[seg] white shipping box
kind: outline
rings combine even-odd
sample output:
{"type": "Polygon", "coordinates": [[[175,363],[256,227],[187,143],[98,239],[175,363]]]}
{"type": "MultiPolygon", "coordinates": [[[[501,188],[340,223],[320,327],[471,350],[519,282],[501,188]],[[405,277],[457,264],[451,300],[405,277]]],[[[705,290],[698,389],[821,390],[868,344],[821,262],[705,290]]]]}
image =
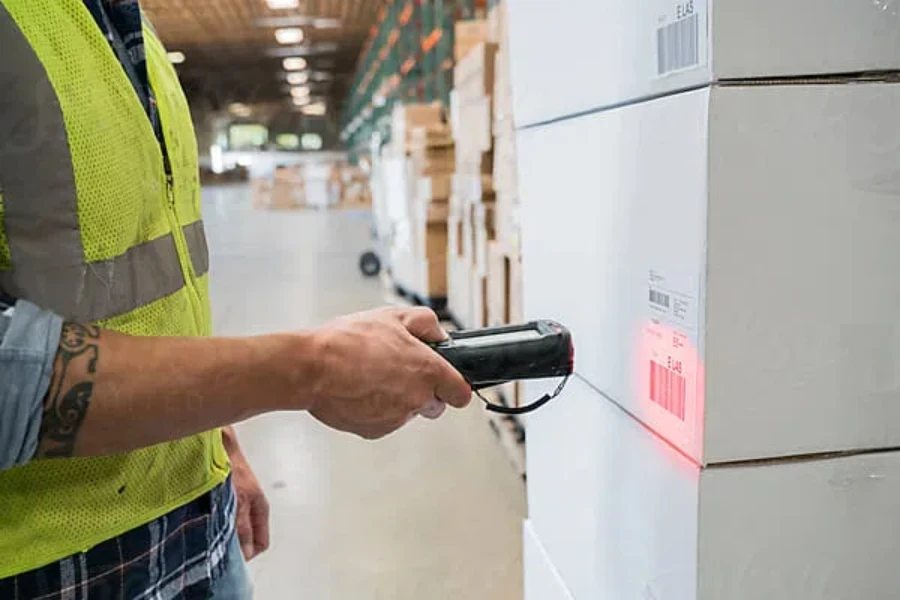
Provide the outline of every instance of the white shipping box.
{"type": "Polygon", "coordinates": [[[510,59],[514,89],[514,112],[517,125],[530,124],[718,81],[731,79],[815,76],[900,69],[900,6],[893,0],[836,1],[810,0],[569,0],[549,10],[545,0],[516,0],[509,3],[510,59]]]}
{"type": "Polygon", "coordinates": [[[529,521],[525,521],[523,528],[524,600],[574,600],[543,548],[529,521]]]}
{"type": "MultiPolygon", "coordinates": [[[[526,568],[547,570],[547,562],[557,570],[573,598],[629,600],[889,600],[900,588],[900,520],[896,516],[900,495],[900,452],[875,453],[822,460],[804,460],[702,469],[576,377],[560,398],[528,417],[528,496],[531,527],[549,559],[543,566],[528,560],[526,568]]],[[[536,398],[545,389],[533,383],[526,384],[526,398],[536,398]]],[[[526,580],[549,577],[526,572],[526,580]]],[[[535,543],[526,539],[526,557],[535,543]]]]}
{"type": "Polygon", "coordinates": [[[701,464],[836,451],[900,447],[900,182],[900,84],[871,83],[852,85],[727,86],[703,89],[519,132],[519,146],[526,309],[530,318],[555,318],[572,329],[576,347],[576,369],[591,383],[701,464]]]}

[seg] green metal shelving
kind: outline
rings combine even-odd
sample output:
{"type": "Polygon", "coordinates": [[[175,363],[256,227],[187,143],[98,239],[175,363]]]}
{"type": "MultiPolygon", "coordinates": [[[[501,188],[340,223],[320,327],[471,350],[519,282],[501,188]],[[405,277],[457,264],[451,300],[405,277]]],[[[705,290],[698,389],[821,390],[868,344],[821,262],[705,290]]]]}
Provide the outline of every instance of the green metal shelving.
{"type": "Polygon", "coordinates": [[[484,0],[387,0],[363,50],[349,96],[344,104],[341,136],[353,160],[365,152],[373,135],[379,133],[383,142],[388,142],[390,134],[390,117],[396,102],[440,102],[448,106],[452,82],[454,24],[457,20],[473,18],[479,4],[484,4],[484,0]]]}

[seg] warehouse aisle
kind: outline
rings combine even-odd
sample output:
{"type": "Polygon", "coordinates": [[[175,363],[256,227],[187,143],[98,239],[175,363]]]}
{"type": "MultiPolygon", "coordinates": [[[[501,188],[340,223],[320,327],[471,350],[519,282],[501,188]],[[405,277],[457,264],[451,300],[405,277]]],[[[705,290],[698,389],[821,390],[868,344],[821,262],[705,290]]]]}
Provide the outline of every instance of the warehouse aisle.
{"type": "MultiPolygon", "coordinates": [[[[251,564],[258,600],[442,600],[521,600],[521,523],[525,513],[524,486],[508,464],[478,405],[468,410],[448,415],[438,423],[416,422],[388,439],[373,443],[327,430],[305,414],[273,414],[240,425],[238,430],[246,452],[268,494],[272,507],[272,549],[251,564]]],[[[250,208],[249,187],[210,188],[204,191],[205,217],[211,250],[213,311],[218,335],[241,335],[310,327],[343,313],[375,307],[386,302],[381,284],[360,277],[356,264],[359,253],[368,246],[368,220],[352,213],[262,212],[250,208]]]]}

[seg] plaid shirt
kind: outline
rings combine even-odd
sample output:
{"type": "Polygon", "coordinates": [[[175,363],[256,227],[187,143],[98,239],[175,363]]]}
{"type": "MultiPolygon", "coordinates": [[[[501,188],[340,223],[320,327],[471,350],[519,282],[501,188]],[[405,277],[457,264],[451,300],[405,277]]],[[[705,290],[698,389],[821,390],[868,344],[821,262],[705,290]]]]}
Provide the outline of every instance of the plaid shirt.
{"type": "MultiPolygon", "coordinates": [[[[227,551],[235,533],[236,499],[230,480],[200,498],[150,523],[107,541],[86,551],[33,571],[0,580],[0,600],[199,600],[208,598],[213,584],[224,572],[227,551]]],[[[144,44],[138,0],[84,0],[126,71],[162,144],[162,137],[155,100],[149,83],[144,55],[144,44]]],[[[0,295],[0,311],[14,302],[0,295]]]]}
{"type": "Polygon", "coordinates": [[[87,551],[39,569],[0,581],[0,599],[9,600],[199,600],[208,598],[213,584],[223,573],[227,549],[235,532],[236,499],[230,479],[208,494],[148,524],[105,542],[87,551]]]}

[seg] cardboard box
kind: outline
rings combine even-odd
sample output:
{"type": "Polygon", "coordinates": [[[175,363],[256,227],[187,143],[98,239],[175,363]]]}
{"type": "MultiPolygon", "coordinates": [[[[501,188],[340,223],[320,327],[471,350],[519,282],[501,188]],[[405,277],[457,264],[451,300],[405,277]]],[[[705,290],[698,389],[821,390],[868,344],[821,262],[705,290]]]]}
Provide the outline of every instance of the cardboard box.
{"type": "Polygon", "coordinates": [[[454,88],[462,95],[469,97],[489,96],[493,93],[494,83],[496,54],[498,50],[497,44],[486,42],[476,46],[462,59],[458,61],[454,69],[454,88]]]}
{"type": "Polygon", "coordinates": [[[456,63],[460,61],[475,47],[488,39],[488,23],[484,20],[459,20],[454,25],[454,55],[456,63]]]}
{"type": "Polygon", "coordinates": [[[470,275],[471,279],[470,294],[471,310],[470,315],[470,327],[475,328],[482,328],[487,326],[487,284],[485,276],[474,269],[470,269],[470,275]]]}
{"type": "Polygon", "coordinates": [[[900,11],[892,0],[823,2],[819,0],[732,0],[712,2],[708,0],[567,0],[564,10],[547,10],[546,0],[514,0],[508,7],[512,76],[515,83],[515,117],[518,125],[530,124],[703,85],[713,81],[821,76],[900,69],[900,11]]]}
{"type": "MultiPolygon", "coordinates": [[[[796,460],[701,468],[576,377],[558,400],[528,417],[528,501],[530,522],[548,557],[575,598],[711,600],[818,600],[825,598],[893,598],[900,586],[900,521],[894,517],[900,496],[900,451],[810,460],[796,460]]],[[[526,385],[526,397],[538,397],[546,387],[533,381],[526,385]]]]}
{"type": "Polygon", "coordinates": [[[521,131],[518,148],[528,317],[554,318],[571,327],[577,348],[576,368],[587,380],[700,464],[900,446],[900,284],[895,257],[900,256],[900,187],[895,176],[900,160],[899,84],[873,83],[853,85],[716,86],[521,131]]]}
{"type": "Polygon", "coordinates": [[[465,249],[463,225],[463,219],[456,215],[451,214],[448,219],[447,227],[448,235],[448,258],[447,262],[448,286],[448,308],[462,327],[470,327],[470,321],[471,306],[469,289],[471,285],[470,268],[463,257],[465,249]]]}
{"type": "Polygon", "coordinates": [[[422,285],[421,294],[432,300],[446,298],[448,294],[448,229],[446,221],[429,221],[420,224],[421,246],[423,250],[421,265],[423,271],[421,275],[422,285]]]}
{"type": "Polygon", "coordinates": [[[446,201],[450,198],[452,191],[452,175],[443,174],[436,176],[420,178],[418,182],[418,197],[428,202],[442,201],[446,201]]]}
{"type": "Polygon", "coordinates": [[[510,265],[510,286],[509,290],[510,304],[510,323],[515,324],[521,324],[526,322],[524,302],[523,266],[521,257],[511,256],[510,265]]]}
{"type": "Polygon", "coordinates": [[[494,208],[492,204],[477,203],[472,205],[472,214],[474,241],[474,264],[476,272],[483,277],[487,277],[488,267],[488,244],[495,239],[494,216],[494,208]]]}
{"type": "Polygon", "coordinates": [[[443,122],[437,123],[433,122],[425,125],[413,127],[409,136],[409,144],[414,147],[419,148],[433,148],[451,146],[453,145],[452,131],[449,125],[443,122]]]}
{"type": "Polygon", "coordinates": [[[494,241],[488,243],[487,252],[488,256],[487,281],[488,291],[487,322],[488,326],[501,326],[509,323],[509,280],[510,262],[508,257],[503,252],[498,242],[494,241]]]}
{"type": "Polygon", "coordinates": [[[502,0],[489,9],[487,19],[487,27],[488,41],[502,45],[505,45],[508,33],[506,13],[506,0],[502,0]]]}
{"type": "Polygon", "coordinates": [[[408,104],[397,104],[394,108],[392,116],[392,142],[400,145],[404,150],[409,151],[411,142],[415,145],[413,134],[414,129],[427,126],[441,124],[443,116],[443,106],[438,102],[423,104],[412,103],[408,104]]]}

